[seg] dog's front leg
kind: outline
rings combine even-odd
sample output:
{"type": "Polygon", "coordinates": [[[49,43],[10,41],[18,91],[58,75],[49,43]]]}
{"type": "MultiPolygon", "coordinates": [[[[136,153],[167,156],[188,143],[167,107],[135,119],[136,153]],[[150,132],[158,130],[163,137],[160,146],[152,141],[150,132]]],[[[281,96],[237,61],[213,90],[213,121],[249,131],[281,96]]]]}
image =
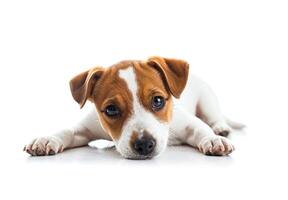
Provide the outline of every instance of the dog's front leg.
{"type": "Polygon", "coordinates": [[[27,145],[24,148],[25,151],[30,154],[34,156],[53,155],[61,152],[66,149],[71,148],[87,145],[91,140],[95,139],[92,134],[90,134],[88,129],[82,128],[75,128],[71,129],[67,129],[60,131],[52,136],[40,137],[32,141],[27,145]]]}
{"type": "Polygon", "coordinates": [[[24,147],[24,151],[34,156],[54,155],[61,152],[66,149],[78,147],[87,145],[91,141],[97,139],[110,139],[109,137],[102,128],[97,118],[96,111],[92,110],[78,125],[73,128],[60,131],[52,136],[42,137],[35,139],[28,144],[24,147]]]}
{"type": "Polygon", "coordinates": [[[210,127],[200,119],[180,107],[175,106],[174,110],[173,117],[171,125],[171,129],[172,135],[174,135],[183,143],[185,143],[199,149],[203,153],[207,155],[227,155],[231,153],[234,149],[234,147],[230,141],[230,140],[224,137],[216,135],[210,127]]]}

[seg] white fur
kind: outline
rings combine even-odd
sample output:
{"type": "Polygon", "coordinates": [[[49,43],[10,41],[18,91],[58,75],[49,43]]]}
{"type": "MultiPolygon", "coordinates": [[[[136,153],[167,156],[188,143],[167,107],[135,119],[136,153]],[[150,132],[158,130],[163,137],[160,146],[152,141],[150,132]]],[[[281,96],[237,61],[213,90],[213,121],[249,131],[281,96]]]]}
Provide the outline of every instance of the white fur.
{"type": "MultiPolygon", "coordinates": [[[[140,103],[137,94],[138,87],[132,66],[124,70],[120,70],[119,75],[126,82],[133,97],[133,114],[124,125],[120,138],[115,142],[117,149],[124,157],[131,158],[142,158],[136,154],[130,149],[129,141],[133,131],[140,132],[144,129],[153,135],[157,143],[155,151],[155,155],[161,153],[165,148],[169,137],[169,144],[173,145],[185,143],[197,148],[202,152],[214,155],[226,155],[233,151],[234,147],[228,139],[217,135],[222,131],[231,131],[227,123],[220,110],[217,99],[211,89],[201,80],[194,76],[190,75],[187,85],[179,100],[174,99],[173,112],[172,121],[168,124],[160,121],[151,113],[145,110],[140,103]],[[196,112],[196,108],[201,110],[202,115],[200,119],[195,116],[196,112]]],[[[101,125],[100,121],[94,107],[90,114],[79,123],[76,127],[71,130],[66,130],[62,131],[54,137],[39,138],[34,140],[25,147],[25,150],[32,155],[40,155],[52,149],[56,153],[60,152],[64,149],[86,145],[91,141],[97,139],[111,139],[101,125]],[[48,143],[50,145],[44,146],[48,143]]]]}
{"type": "Polygon", "coordinates": [[[137,95],[138,90],[138,86],[136,80],[136,76],[134,72],[133,67],[129,67],[126,69],[119,71],[119,77],[123,79],[127,84],[130,91],[132,95],[133,107],[132,115],[123,126],[121,137],[116,142],[116,147],[119,152],[125,157],[132,158],[137,158],[140,156],[133,152],[129,144],[131,135],[135,131],[141,133],[142,130],[146,130],[153,136],[156,141],[156,147],[153,155],[157,155],[165,149],[167,143],[169,127],[168,124],[160,121],[151,113],[145,110],[145,108],[140,104],[139,99],[137,95]]]}

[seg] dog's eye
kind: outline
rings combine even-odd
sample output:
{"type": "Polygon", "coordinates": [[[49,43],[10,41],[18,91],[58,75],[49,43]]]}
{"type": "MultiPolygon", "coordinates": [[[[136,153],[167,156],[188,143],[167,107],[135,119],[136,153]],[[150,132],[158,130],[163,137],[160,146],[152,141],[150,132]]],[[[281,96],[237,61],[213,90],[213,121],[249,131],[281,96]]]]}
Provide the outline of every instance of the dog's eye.
{"type": "Polygon", "coordinates": [[[108,105],[103,112],[107,115],[106,116],[110,117],[111,118],[115,118],[120,116],[121,114],[121,113],[117,106],[113,105],[108,105]]]}
{"type": "Polygon", "coordinates": [[[162,109],[164,107],[165,103],[165,99],[163,97],[159,96],[155,96],[152,98],[151,107],[152,105],[152,110],[154,111],[158,111],[162,109]]]}

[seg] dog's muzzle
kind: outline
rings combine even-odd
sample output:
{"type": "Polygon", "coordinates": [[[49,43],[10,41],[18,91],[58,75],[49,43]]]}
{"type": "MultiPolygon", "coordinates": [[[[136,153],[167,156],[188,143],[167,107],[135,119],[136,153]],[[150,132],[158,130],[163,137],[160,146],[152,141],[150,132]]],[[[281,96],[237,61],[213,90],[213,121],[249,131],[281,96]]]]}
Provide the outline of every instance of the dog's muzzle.
{"type": "Polygon", "coordinates": [[[136,155],[140,155],[140,157],[151,157],[151,156],[153,153],[156,145],[156,141],[151,134],[144,130],[145,131],[140,131],[140,133],[136,133],[134,132],[134,138],[131,142],[131,146],[136,155]],[[135,137],[135,134],[136,135],[138,136],[135,137]]]}
{"type": "Polygon", "coordinates": [[[155,139],[151,137],[152,138],[143,138],[137,139],[134,143],[133,148],[138,154],[146,156],[152,153],[154,150],[156,143],[155,139]]]}

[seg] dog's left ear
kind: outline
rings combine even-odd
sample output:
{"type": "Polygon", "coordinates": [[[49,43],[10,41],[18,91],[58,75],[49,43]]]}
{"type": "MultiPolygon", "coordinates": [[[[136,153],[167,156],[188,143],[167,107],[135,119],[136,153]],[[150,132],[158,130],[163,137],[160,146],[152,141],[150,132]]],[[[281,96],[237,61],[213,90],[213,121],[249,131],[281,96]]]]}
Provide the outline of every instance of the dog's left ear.
{"type": "Polygon", "coordinates": [[[169,90],[174,97],[179,98],[186,85],[188,78],[189,68],[189,64],[186,62],[182,60],[166,58],[158,57],[152,57],[148,59],[148,64],[149,64],[158,70],[162,76],[163,80],[164,78],[164,83],[167,85],[169,90]]]}

